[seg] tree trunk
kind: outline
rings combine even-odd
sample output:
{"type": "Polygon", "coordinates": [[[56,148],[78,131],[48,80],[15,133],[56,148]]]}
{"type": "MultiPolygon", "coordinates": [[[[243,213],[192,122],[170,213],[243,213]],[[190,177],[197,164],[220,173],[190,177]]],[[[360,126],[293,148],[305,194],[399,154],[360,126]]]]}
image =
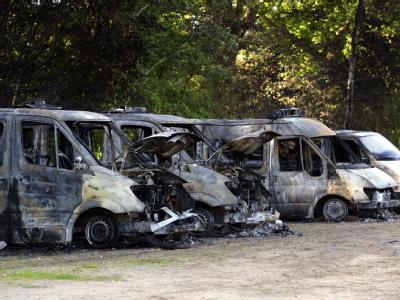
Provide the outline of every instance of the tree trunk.
{"type": "Polygon", "coordinates": [[[360,32],[361,23],[365,13],[365,0],[359,0],[357,9],[355,17],[355,22],[351,40],[351,55],[349,61],[349,67],[347,84],[346,93],[347,106],[345,116],[344,125],[343,123],[345,129],[349,129],[351,127],[353,110],[354,81],[356,64],[356,48],[358,43],[360,32]]]}

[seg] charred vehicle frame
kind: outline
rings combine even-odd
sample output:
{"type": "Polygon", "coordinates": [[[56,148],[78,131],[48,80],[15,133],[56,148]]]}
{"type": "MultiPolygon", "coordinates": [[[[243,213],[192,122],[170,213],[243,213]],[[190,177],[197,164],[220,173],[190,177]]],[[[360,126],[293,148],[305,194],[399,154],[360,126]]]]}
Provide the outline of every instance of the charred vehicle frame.
{"type": "Polygon", "coordinates": [[[391,192],[397,184],[382,172],[368,168],[360,170],[338,168],[310,139],[316,140],[321,137],[334,136],[334,132],[317,120],[305,118],[299,116],[274,120],[263,119],[257,120],[195,120],[191,122],[202,131],[214,145],[218,146],[249,132],[255,132],[272,131],[280,135],[264,146],[263,152],[262,167],[254,170],[268,176],[268,187],[273,196],[271,203],[277,208],[284,217],[314,217],[314,213],[321,214],[328,220],[341,220],[347,216],[350,210],[356,211],[400,206],[399,200],[394,198],[391,192]]]}
{"type": "MultiPolygon", "coordinates": [[[[176,135],[172,137],[149,137],[156,140],[144,139],[133,145],[126,142],[124,148],[116,147],[120,151],[115,151],[114,140],[121,146],[121,140],[125,139],[123,133],[112,124],[111,120],[103,116],[96,119],[83,117],[81,112],[75,112],[74,116],[69,115],[64,120],[80,140],[94,156],[97,152],[99,163],[105,167],[116,171],[134,180],[139,184],[132,187],[133,192],[146,204],[145,211],[146,219],[157,221],[165,219],[166,215],[174,216],[175,213],[192,216],[189,223],[183,224],[181,220],[180,228],[188,232],[200,232],[204,230],[202,219],[192,212],[194,205],[194,200],[185,188],[185,180],[167,170],[156,165],[146,157],[156,155],[161,159],[169,156],[169,152],[179,151],[181,144],[194,142],[194,137],[176,135]],[[157,150],[164,151],[161,156],[157,150]]],[[[160,226],[155,223],[154,228],[160,226]]],[[[165,224],[165,220],[161,224],[165,224]]]]}
{"type": "Polygon", "coordinates": [[[76,138],[66,123],[62,121],[67,111],[17,108],[18,109],[0,109],[0,115],[2,146],[1,156],[0,239],[12,244],[68,244],[81,237],[92,247],[101,247],[112,245],[119,238],[133,239],[139,234],[168,234],[180,226],[177,221],[195,217],[195,215],[179,215],[173,212],[173,222],[168,224],[152,221],[144,221],[145,204],[133,193],[138,183],[100,166],[96,160],[76,138]]]}
{"type": "MultiPolygon", "coordinates": [[[[196,201],[196,207],[195,212],[208,220],[207,227],[209,232],[215,225],[220,228],[235,224],[239,225],[248,224],[255,224],[268,221],[274,221],[279,218],[279,214],[265,210],[268,206],[268,192],[262,185],[256,186],[250,182],[256,177],[258,181],[260,178],[257,174],[241,172],[232,169],[222,174],[205,165],[204,162],[196,163],[193,159],[193,155],[188,155],[188,150],[192,153],[193,148],[180,152],[178,156],[173,156],[170,170],[188,181],[188,190],[196,201]],[[252,196],[256,193],[258,197],[264,199],[258,203],[253,202],[251,206],[246,203],[241,195],[252,196]],[[245,183],[243,178],[247,178],[247,186],[241,187],[238,185],[245,183]],[[241,182],[237,179],[241,175],[241,182]],[[256,204],[260,206],[255,207],[256,204]]],[[[183,132],[170,130],[163,126],[163,121],[173,122],[186,119],[174,116],[164,115],[158,115],[132,111],[123,110],[119,111],[112,111],[106,114],[114,121],[115,125],[123,131],[126,136],[130,135],[129,129],[132,128],[139,132],[133,135],[142,137],[149,136],[154,133],[179,132],[183,132]]],[[[196,134],[195,132],[185,131],[188,134],[196,134]]]]}

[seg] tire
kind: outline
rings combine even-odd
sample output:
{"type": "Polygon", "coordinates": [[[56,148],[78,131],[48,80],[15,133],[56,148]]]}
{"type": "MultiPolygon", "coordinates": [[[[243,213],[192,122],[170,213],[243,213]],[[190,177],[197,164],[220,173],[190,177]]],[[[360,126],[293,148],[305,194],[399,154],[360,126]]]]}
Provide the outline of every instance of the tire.
{"type": "Polygon", "coordinates": [[[209,235],[213,232],[215,224],[215,219],[213,214],[207,210],[202,208],[196,208],[192,211],[198,215],[202,223],[204,224],[205,230],[204,232],[195,233],[196,236],[200,236],[204,237],[209,235]]]}
{"type": "Polygon", "coordinates": [[[348,210],[349,212],[348,206],[345,201],[344,201],[340,199],[334,198],[328,200],[323,204],[322,211],[324,216],[326,220],[331,221],[339,222],[346,218],[348,215],[348,210]]]}
{"type": "Polygon", "coordinates": [[[116,224],[113,218],[109,216],[103,215],[95,215],[87,218],[84,224],[84,230],[86,243],[90,246],[94,248],[104,248],[112,245],[115,241],[118,235],[118,229],[116,224]]]}

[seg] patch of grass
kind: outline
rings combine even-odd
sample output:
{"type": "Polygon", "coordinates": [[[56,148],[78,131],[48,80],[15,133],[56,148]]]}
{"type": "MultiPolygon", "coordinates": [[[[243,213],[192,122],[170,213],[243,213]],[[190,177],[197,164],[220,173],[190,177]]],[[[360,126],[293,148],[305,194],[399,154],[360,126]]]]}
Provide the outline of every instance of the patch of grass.
{"type": "Polygon", "coordinates": [[[150,259],[129,259],[121,261],[121,265],[126,266],[146,266],[150,265],[157,266],[161,266],[161,267],[177,263],[179,261],[175,259],[154,259],[148,258],[150,259]]]}
{"type": "Polygon", "coordinates": [[[80,272],[86,270],[94,270],[99,268],[99,266],[95,263],[82,263],[84,264],[80,264],[74,267],[73,270],[75,272],[80,272]]]}
{"type": "Polygon", "coordinates": [[[103,281],[116,280],[120,280],[120,276],[97,276],[83,275],[75,273],[69,273],[53,271],[40,271],[24,270],[22,271],[5,273],[0,276],[0,280],[12,281],[21,280],[53,280],[76,281],[103,281]]]}

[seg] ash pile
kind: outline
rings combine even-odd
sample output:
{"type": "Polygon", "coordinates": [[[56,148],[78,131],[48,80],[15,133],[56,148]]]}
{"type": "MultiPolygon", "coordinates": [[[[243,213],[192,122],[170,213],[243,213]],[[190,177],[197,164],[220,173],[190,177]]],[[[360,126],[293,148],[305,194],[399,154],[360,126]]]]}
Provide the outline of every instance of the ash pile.
{"type": "Polygon", "coordinates": [[[298,232],[290,231],[289,226],[280,220],[276,220],[275,222],[269,222],[263,223],[251,228],[241,229],[227,235],[225,236],[228,238],[239,238],[252,237],[263,238],[275,236],[302,236],[302,234],[298,232]]]}
{"type": "Polygon", "coordinates": [[[363,215],[360,216],[362,222],[368,223],[377,222],[392,221],[400,219],[400,215],[394,211],[393,210],[383,209],[378,209],[380,210],[376,210],[368,212],[363,215]]]}

